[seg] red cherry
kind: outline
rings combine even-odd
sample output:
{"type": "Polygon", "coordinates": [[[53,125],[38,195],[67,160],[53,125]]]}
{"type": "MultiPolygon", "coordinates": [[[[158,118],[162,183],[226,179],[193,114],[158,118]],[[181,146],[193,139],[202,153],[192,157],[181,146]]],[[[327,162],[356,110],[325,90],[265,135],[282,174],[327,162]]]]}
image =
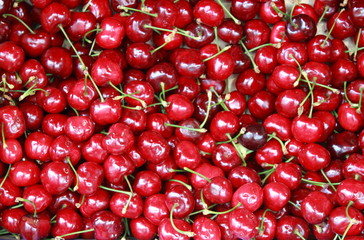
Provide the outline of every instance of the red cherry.
{"type": "Polygon", "coordinates": [[[7,41],[0,43],[0,68],[9,72],[14,72],[19,70],[24,62],[25,58],[25,55],[23,49],[15,43],[10,41],[7,41]]]}
{"type": "Polygon", "coordinates": [[[246,239],[254,238],[258,233],[258,228],[259,224],[258,219],[253,213],[248,210],[244,208],[238,208],[231,212],[230,214],[229,225],[231,230],[234,234],[236,236],[239,238],[248,238],[246,239]]]}
{"type": "Polygon", "coordinates": [[[40,17],[42,27],[48,32],[50,33],[54,33],[58,31],[59,31],[59,27],[64,27],[68,25],[70,23],[71,19],[71,14],[68,8],[64,5],[60,3],[54,2],[53,2],[43,9],[42,10],[41,15],[41,19],[40,17]]]}

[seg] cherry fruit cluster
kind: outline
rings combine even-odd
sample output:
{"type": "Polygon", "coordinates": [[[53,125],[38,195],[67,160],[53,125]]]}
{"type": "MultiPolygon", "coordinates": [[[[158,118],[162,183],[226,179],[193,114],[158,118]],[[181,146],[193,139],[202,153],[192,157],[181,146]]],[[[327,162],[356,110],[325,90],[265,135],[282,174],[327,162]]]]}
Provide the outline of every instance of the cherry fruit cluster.
{"type": "Polygon", "coordinates": [[[199,240],[272,239],[364,239],[364,96],[364,0],[311,0],[310,4],[287,0],[119,0],[5,0],[0,3],[0,234],[26,239],[124,239],[131,237],[142,240],[156,239],[169,240],[195,239],[199,240]]]}

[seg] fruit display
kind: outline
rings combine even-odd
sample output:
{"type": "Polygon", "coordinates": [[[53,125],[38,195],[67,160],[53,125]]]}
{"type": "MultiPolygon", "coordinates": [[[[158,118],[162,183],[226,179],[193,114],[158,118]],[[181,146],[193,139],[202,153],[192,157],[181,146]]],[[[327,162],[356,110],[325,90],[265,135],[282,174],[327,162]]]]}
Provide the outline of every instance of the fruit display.
{"type": "Polygon", "coordinates": [[[30,240],[60,239],[219,240],[253,239],[258,240],[300,240],[307,239],[330,240],[364,240],[364,0],[358,0],[50,0],[0,0],[0,237],[30,240]]]}

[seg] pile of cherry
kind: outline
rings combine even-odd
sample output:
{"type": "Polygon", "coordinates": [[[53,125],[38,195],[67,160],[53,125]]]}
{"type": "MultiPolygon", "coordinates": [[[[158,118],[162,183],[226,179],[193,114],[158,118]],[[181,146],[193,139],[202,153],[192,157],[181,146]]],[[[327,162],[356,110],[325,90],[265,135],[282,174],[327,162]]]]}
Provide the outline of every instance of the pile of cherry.
{"type": "Polygon", "coordinates": [[[364,2],[360,0],[314,0],[311,5],[295,2],[289,10],[284,0],[233,0],[226,5],[219,0],[32,0],[28,1],[0,0],[0,177],[0,235],[11,235],[25,239],[63,238],[114,239],[133,237],[140,239],[291,239],[364,239],[364,103],[364,2]],[[317,25],[325,27],[321,34],[317,29],[317,25]],[[346,42],[351,42],[354,47],[347,48],[346,42]]]}

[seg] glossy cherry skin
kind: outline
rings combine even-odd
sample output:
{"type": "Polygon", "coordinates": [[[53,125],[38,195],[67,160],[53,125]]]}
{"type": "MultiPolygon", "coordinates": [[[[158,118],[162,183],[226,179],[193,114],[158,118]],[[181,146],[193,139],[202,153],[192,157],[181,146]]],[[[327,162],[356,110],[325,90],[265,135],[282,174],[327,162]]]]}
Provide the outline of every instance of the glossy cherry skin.
{"type": "Polygon", "coordinates": [[[353,132],[348,131],[344,131],[339,133],[335,133],[330,136],[327,141],[327,148],[329,151],[332,157],[337,158],[344,158],[345,155],[351,154],[359,151],[357,135],[353,132]]]}
{"type": "Polygon", "coordinates": [[[165,192],[166,198],[165,202],[169,210],[171,210],[174,205],[177,204],[173,212],[173,216],[177,218],[182,218],[188,216],[194,209],[195,204],[194,197],[191,191],[184,186],[182,185],[177,185],[165,192]]]}
{"type": "MultiPolygon", "coordinates": [[[[187,235],[179,233],[173,228],[169,218],[164,218],[158,227],[158,235],[160,240],[187,240],[191,238],[187,236],[187,235]]],[[[175,226],[179,229],[183,231],[189,231],[189,233],[192,229],[189,223],[188,224],[185,220],[179,219],[173,219],[175,226]]]]}
{"type": "Polygon", "coordinates": [[[318,224],[324,221],[326,218],[331,212],[333,208],[333,205],[330,199],[323,193],[318,191],[314,191],[308,195],[304,198],[301,204],[301,211],[304,219],[310,224],[318,224]]]}
{"type": "Polygon", "coordinates": [[[14,183],[17,186],[23,187],[28,186],[30,186],[38,183],[40,179],[40,170],[39,166],[35,163],[31,161],[27,160],[23,160],[13,164],[10,170],[9,174],[9,178],[13,184],[14,183]]]}
{"type": "Polygon", "coordinates": [[[290,190],[287,186],[282,183],[276,182],[271,182],[264,186],[263,189],[264,196],[263,201],[265,206],[270,209],[274,211],[278,211],[282,209],[288,202],[290,198],[291,194],[290,190]]]}
{"type": "Polygon", "coordinates": [[[145,199],[144,203],[143,214],[151,223],[155,225],[159,225],[162,220],[168,216],[169,212],[165,202],[166,196],[163,194],[155,194],[145,199]]]}
{"type": "Polygon", "coordinates": [[[58,31],[60,26],[64,27],[68,25],[70,23],[71,19],[71,14],[68,8],[64,5],[60,3],[51,3],[41,11],[41,24],[44,29],[48,32],[50,33],[54,33],[58,31]]]}
{"type": "Polygon", "coordinates": [[[246,238],[248,239],[253,238],[258,234],[258,230],[257,229],[259,225],[258,219],[253,213],[248,210],[244,208],[237,208],[237,209],[230,213],[229,225],[234,235],[240,238],[246,238]]]}
{"type": "Polygon", "coordinates": [[[37,57],[41,56],[43,52],[51,46],[51,35],[46,31],[42,28],[41,28],[34,30],[34,33],[26,33],[21,36],[20,41],[20,45],[23,47],[25,54],[31,57],[37,57]]]}
{"type": "Polygon", "coordinates": [[[84,162],[77,168],[78,180],[78,188],[77,190],[80,194],[85,195],[89,195],[95,193],[103,181],[104,175],[103,167],[96,163],[92,162],[84,162]]]}
{"type": "MultiPolygon", "coordinates": [[[[364,161],[363,156],[357,153],[352,153],[341,166],[340,171],[341,176],[340,174],[341,180],[339,177],[338,181],[334,181],[337,182],[341,182],[341,181],[343,177],[348,178],[353,178],[353,179],[357,178],[357,180],[362,180],[363,176],[363,165],[364,161]]],[[[343,163],[339,160],[336,160],[341,163],[343,163]]]]}
{"type": "Polygon", "coordinates": [[[364,124],[364,119],[363,115],[358,113],[356,109],[351,107],[349,103],[345,103],[341,105],[340,106],[338,112],[338,121],[342,127],[346,130],[356,132],[354,131],[358,131],[363,128],[364,124]]]}
{"type": "Polygon", "coordinates": [[[24,62],[25,58],[25,55],[23,49],[15,43],[11,41],[5,41],[7,42],[2,42],[0,45],[0,68],[5,70],[9,72],[14,72],[19,70],[24,62]]]}
{"type": "Polygon", "coordinates": [[[277,221],[276,236],[277,240],[289,239],[293,239],[297,240],[302,239],[295,233],[297,230],[302,237],[307,238],[309,234],[309,227],[306,221],[301,218],[296,217],[287,215],[285,215],[277,221]]]}
{"type": "Polygon", "coordinates": [[[193,12],[194,18],[198,19],[203,23],[207,25],[212,27],[216,27],[220,25],[223,22],[224,18],[224,11],[220,4],[216,2],[208,0],[202,0],[197,3],[194,7],[193,12]]]}
{"type": "Polygon", "coordinates": [[[25,121],[24,116],[23,114],[19,108],[15,106],[8,105],[0,108],[0,122],[3,126],[2,132],[4,133],[4,137],[7,138],[17,138],[21,136],[24,133],[25,129],[25,121]]]}
{"type": "Polygon", "coordinates": [[[2,222],[1,220],[2,226],[3,228],[12,233],[19,234],[20,232],[20,228],[19,228],[21,220],[22,217],[28,214],[29,213],[22,208],[18,208],[12,209],[10,208],[3,211],[2,210],[1,216],[2,222]]]}
{"type": "Polygon", "coordinates": [[[178,48],[171,53],[171,61],[174,65],[176,69],[179,74],[184,76],[196,78],[200,77],[204,72],[205,70],[205,65],[199,51],[197,50],[182,48],[178,48]]]}
{"type": "Polygon", "coordinates": [[[221,232],[218,224],[213,220],[207,217],[201,216],[203,217],[198,217],[194,222],[192,226],[192,228],[193,232],[197,235],[193,239],[200,240],[205,240],[209,239],[212,240],[216,240],[221,239],[221,232]]]}
{"type": "MultiPolygon", "coordinates": [[[[51,232],[53,236],[60,236],[69,233],[76,232],[82,230],[83,224],[82,218],[74,209],[67,207],[62,209],[61,209],[57,212],[56,223],[52,228],[51,232]]],[[[77,238],[78,234],[74,234],[72,235],[65,237],[67,238],[77,238]]]]}
{"type": "Polygon", "coordinates": [[[210,130],[211,136],[217,141],[225,141],[229,140],[228,133],[232,138],[239,129],[239,123],[237,116],[233,113],[229,111],[224,111],[216,114],[212,120],[211,119],[210,130]]]}
{"type": "Polygon", "coordinates": [[[259,119],[264,119],[270,115],[275,111],[275,102],[276,98],[275,95],[268,91],[262,90],[252,96],[248,101],[248,108],[252,116],[259,119]]]}
{"type": "Polygon", "coordinates": [[[19,228],[20,230],[20,234],[24,239],[29,240],[38,239],[42,239],[46,237],[50,234],[51,230],[51,226],[50,219],[49,215],[46,213],[42,213],[35,216],[32,215],[34,214],[28,214],[23,216],[20,221],[19,228]]]}
{"type": "Polygon", "coordinates": [[[89,117],[85,116],[71,116],[66,120],[64,129],[66,136],[68,136],[72,141],[77,142],[81,142],[87,140],[91,137],[94,132],[95,126],[93,122],[89,117]]]}
{"type": "Polygon", "coordinates": [[[72,73],[73,63],[70,51],[60,47],[51,47],[44,51],[44,52],[41,57],[41,62],[45,69],[47,73],[55,74],[55,75],[59,76],[64,79],[68,78],[72,73]]]}
{"type": "MultiPolygon", "coordinates": [[[[347,228],[350,223],[350,221],[346,214],[346,206],[341,206],[336,208],[330,213],[329,218],[329,223],[331,227],[334,232],[341,235],[345,232],[347,228]]],[[[349,207],[347,212],[351,219],[352,219],[356,220],[348,230],[347,232],[347,236],[351,236],[360,234],[360,233],[363,229],[364,221],[364,217],[361,211],[353,207],[349,207]]]]}
{"type": "Polygon", "coordinates": [[[36,160],[39,160],[45,162],[50,160],[49,151],[51,145],[53,140],[51,137],[43,133],[39,132],[32,132],[25,141],[24,146],[25,152],[29,158],[36,160]]]}
{"type": "Polygon", "coordinates": [[[292,122],[291,131],[292,129],[292,134],[297,140],[308,143],[312,143],[318,141],[323,133],[324,129],[324,126],[322,120],[318,118],[309,118],[309,117],[305,115],[301,115],[294,118],[292,122]]]}
{"type": "Polygon", "coordinates": [[[355,33],[355,29],[354,25],[350,16],[350,12],[347,10],[345,10],[341,12],[337,12],[328,20],[327,25],[327,29],[329,29],[333,28],[332,32],[331,33],[334,38],[340,39],[344,39],[348,37],[353,36],[355,33]]]}
{"type": "Polygon", "coordinates": [[[246,21],[253,19],[258,13],[259,11],[260,5],[257,1],[249,0],[233,0],[231,4],[230,12],[234,15],[234,17],[238,18],[239,20],[246,21]]]}
{"type": "Polygon", "coordinates": [[[287,23],[286,29],[286,33],[288,37],[290,40],[295,42],[308,41],[313,38],[316,34],[317,29],[316,28],[316,23],[314,19],[309,16],[305,14],[298,14],[300,15],[293,16],[290,22],[287,23]]]}
{"type": "Polygon", "coordinates": [[[141,240],[153,240],[157,233],[157,226],[153,224],[147,219],[143,216],[141,216],[139,217],[131,220],[130,223],[130,229],[133,236],[141,240]]]}
{"type": "Polygon", "coordinates": [[[242,94],[251,96],[264,89],[266,79],[263,73],[257,73],[252,69],[248,69],[240,73],[240,74],[237,79],[235,85],[238,91],[242,94]]]}
{"type": "Polygon", "coordinates": [[[207,199],[209,202],[214,203],[221,204],[230,202],[233,196],[233,189],[230,180],[224,177],[220,176],[215,176],[217,177],[212,178],[210,182],[205,185],[203,189],[203,194],[206,200],[207,199]]]}
{"type": "Polygon", "coordinates": [[[76,210],[80,200],[79,198],[79,194],[77,192],[73,192],[70,190],[68,190],[63,193],[58,195],[53,196],[53,198],[49,207],[48,208],[49,211],[54,214],[60,209],[64,207],[70,207],[76,210]]]}
{"type": "Polygon", "coordinates": [[[133,190],[141,196],[143,197],[147,197],[156,194],[160,192],[162,188],[162,183],[160,178],[157,173],[147,170],[143,171],[141,171],[136,174],[133,185],[133,190]]]}
{"type": "Polygon", "coordinates": [[[242,38],[243,32],[243,28],[242,26],[237,24],[232,20],[225,20],[225,21],[221,23],[218,27],[218,35],[220,39],[227,43],[232,44],[238,44],[240,39],[242,38]]]}
{"type": "Polygon", "coordinates": [[[327,19],[328,19],[337,12],[338,12],[339,6],[339,1],[335,0],[316,0],[314,3],[313,7],[318,17],[324,14],[324,18],[327,19]],[[327,8],[325,12],[325,7],[327,8]]]}
{"type": "Polygon", "coordinates": [[[95,82],[98,86],[106,86],[110,83],[109,82],[113,84],[114,85],[118,85],[122,82],[123,78],[122,70],[120,66],[117,62],[112,60],[109,58],[103,58],[99,57],[93,64],[91,70],[91,75],[95,82]]]}
{"type": "Polygon", "coordinates": [[[213,150],[212,155],[212,160],[214,165],[218,167],[226,173],[228,173],[236,167],[240,165],[241,163],[241,158],[238,153],[237,151],[232,144],[228,143],[222,143],[224,144],[220,144],[213,150]]]}
{"type": "MultiPolygon", "coordinates": [[[[164,89],[167,90],[173,87],[177,84],[177,73],[175,68],[171,63],[163,62],[162,63],[158,63],[150,68],[148,70],[146,74],[146,81],[151,84],[152,87],[155,92],[161,92],[162,90],[161,84],[163,83],[164,85],[164,89]]],[[[136,94],[135,97],[138,97],[138,94],[136,94]]]]}
{"type": "Polygon", "coordinates": [[[274,239],[275,234],[276,230],[276,223],[277,221],[275,216],[272,212],[268,211],[259,210],[254,213],[257,217],[259,222],[263,221],[263,229],[260,229],[257,236],[255,238],[258,240],[263,240],[274,239]]]}
{"type": "Polygon", "coordinates": [[[14,139],[4,139],[5,143],[6,144],[2,143],[0,145],[0,153],[1,161],[7,164],[12,164],[18,162],[22,159],[23,155],[23,152],[22,147],[18,140],[14,139]]]}
{"type": "Polygon", "coordinates": [[[24,208],[30,213],[34,213],[34,211],[38,212],[39,213],[45,210],[50,204],[52,200],[52,195],[46,191],[46,190],[41,184],[38,184],[30,186],[24,190],[22,198],[27,199],[33,202],[35,206],[35,210],[33,205],[29,202],[24,202],[24,208]]]}
{"type": "Polygon", "coordinates": [[[1,178],[1,181],[5,180],[4,181],[4,182],[1,189],[0,187],[0,197],[1,195],[0,201],[1,205],[6,206],[13,206],[17,204],[16,198],[22,196],[22,189],[14,184],[8,179],[1,178]]]}
{"type": "Polygon", "coordinates": [[[330,161],[331,157],[329,151],[320,145],[315,143],[310,143],[306,145],[305,145],[301,151],[299,152],[298,159],[302,166],[306,169],[312,171],[317,171],[322,169],[328,165],[330,161]]]}
{"type": "Polygon", "coordinates": [[[41,179],[42,184],[47,191],[52,194],[60,194],[66,191],[73,183],[74,179],[74,175],[71,169],[68,165],[68,164],[61,162],[52,162],[48,164],[42,170],[40,179],[41,179]]]}
{"type": "Polygon", "coordinates": [[[145,69],[149,68],[154,65],[154,64],[156,60],[156,55],[151,52],[154,48],[153,46],[146,43],[133,43],[128,46],[126,50],[125,56],[128,64],[133,67],[139,69],[145,69]]]}
{"type": "Polygon", "coordinates": [[[363,210],[364,209],[364,205],[357,196],[359,196],[363,194],[364,186],[360,181],[353,179],[346,179],[341,182],[339,186],[337,187],[336,198],[338,202],[341,206],[345,206],[350,203],[348,202],[353,202],[352,206],[359,210],[363,210]]]}
{"type": "Polygon", "coordinates": [[[246,39],[244,43],[248,49],[251,49],[262,45],[269,42],[270,32],[271,32],[269,27],[268,26],[264,21],[256,19],[253,19],[249,21],[244,25],[244,31],[246,35],[246,39]]]}
{"type": "Polygon", "coordinates": [[[260,208],[263,203],[263,191],[259,184],[253,182],[251,183],[246,183],[241,186],[234,192],[232,200],[232,205],[235,206],[239,203],[241,203],[243,207],[250,211],[250,212],[254,212],[260,208]]]}
{"type": "Polygon", "coordinates": [[[133,219],[137,218],[142,214],[143,210],[143,201],[140,195],[136,194],[135,193],[131,199],[129,199],[129,195],[122,193],[114,193],[110,200],[110,209],[112,212],[120,217],[133,219]],[[126,206],[127,202],[128,204],[126,208],[126,206]]]}
{"type": "Polygon", "coordinates": [[[104,49],[113,49],[119,46],[120,46],[121,43],[125,35],[125,28],[123,24],[118,20],[116,18],[110,17],[106,17],[108,18],[103,18],[100,24],[100,26],[101,32],[98,33],[95,38],[97,44],[104,49]]]}
{"type": "Polygon", "coordinates": [[[36,104],[27,101],[18,106],[23,113],[26,125],[26,128],[31,130],[35,130],[39,128],[41,126],[44,114],[43,110],[36,104]]]}
{"type": "Polygon", "coordinates": [[[120,217],[109,211],[105,210],[95,213],[92,217],[92,224],[95,230],[95,238],[98,239],[118,239],[123,232],[124,230],[124,225],[120,217]]]}
{"type": "Polygon", "coordinates": [[[149,161],[156,164],[161,163],[168,156],[170,151],[170,147],[165,139],[158,133],[151,131],[145,131],[139,136],[137,145],[140,153],[142,157],[148,161],[149,161]]]}
{"type": "Polygon", "coordinates": [[[88,12],[80,12],[72,11],[71,14],[71,20],[69,24],[65,27],[65,31],[67,32],[68,36],[72,41],[76,41],[80,40],[90,31],[95,28],[96,24],[96,19],[94,15],[92,13],[88,12]]]}

